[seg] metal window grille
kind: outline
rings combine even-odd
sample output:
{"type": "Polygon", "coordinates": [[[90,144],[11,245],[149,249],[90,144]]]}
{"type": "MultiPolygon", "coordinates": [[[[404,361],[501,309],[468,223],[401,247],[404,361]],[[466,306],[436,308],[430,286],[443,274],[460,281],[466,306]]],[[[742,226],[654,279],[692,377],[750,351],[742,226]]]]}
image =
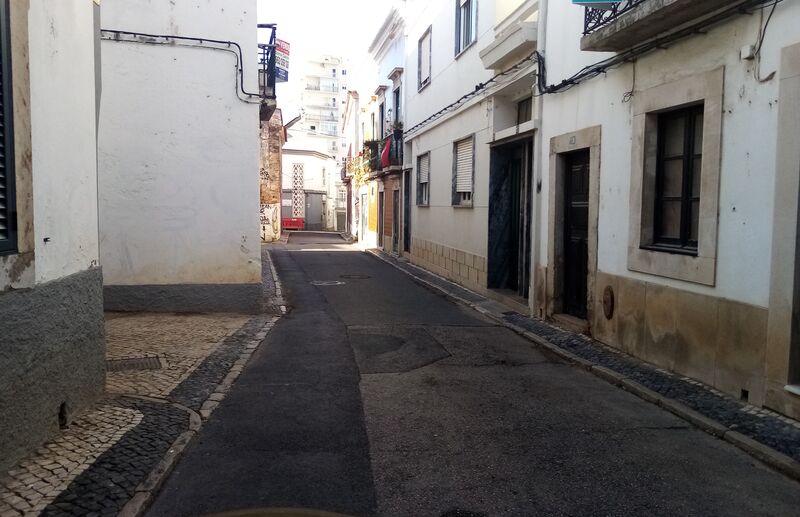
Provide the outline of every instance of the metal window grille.
{"type": "Polygon", "coordinates": [[[298,218],[304,217],[305,209],[304,175],[304,164],[300,163],[294,163],[292,171],[292,216],[298,218]]]}
{"type": "Polygon", "coordinates": [[[0,253],[8,253],[17,251],[16,204],[13,146],[11,68],[8,5],[8,1],[0,1],[0,253]]]}

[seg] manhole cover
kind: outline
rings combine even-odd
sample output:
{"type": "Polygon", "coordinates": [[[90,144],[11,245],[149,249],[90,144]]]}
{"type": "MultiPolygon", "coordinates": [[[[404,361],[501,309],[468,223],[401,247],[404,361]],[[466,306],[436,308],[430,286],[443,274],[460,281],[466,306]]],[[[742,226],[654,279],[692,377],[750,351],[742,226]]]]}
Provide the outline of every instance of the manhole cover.
{"type": "Polygon", "coordinates": [[[112,372],[139,370],[153,370],[162,368],[162,364],[159,357],[151,356],[152,357],[130,358],[107,360],[107,371],[112,372]]]}
{"type": "Polygon", "coordinates": [[[328,280],[316,280],[311,282],[311,285],[320,286],[332,286],[345,285],[345,282],[340,281],[328,280]]]}
{"type": "Polygon", "coordinates": [[[344,275],[340,275],[340,278],[347,279],[368,279],[372,277],[370,275],[356,274],[346,274],[344,275]]]}

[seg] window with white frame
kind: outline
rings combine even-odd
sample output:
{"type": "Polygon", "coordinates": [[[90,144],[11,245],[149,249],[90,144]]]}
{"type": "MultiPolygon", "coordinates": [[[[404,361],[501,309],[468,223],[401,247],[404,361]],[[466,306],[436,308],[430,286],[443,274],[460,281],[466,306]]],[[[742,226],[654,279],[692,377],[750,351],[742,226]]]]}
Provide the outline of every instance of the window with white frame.
{"type": "Polygon", "coordinates": [[[431,27],[429,27],[422,36],[418,43],[418,88],[420,89],[430,83],[431,79],[431,56],[432,48],[431,27]]]}
{"type": "Polygon", "coordinates": [[[452,202],[454,206],[472,206],[473,184],[474,158],[474,137],[471,136],[462,140],[455,142],[453,148],[453,159],[454,163],[453,170],[454,177],[453,182],[454,189],[452,202]]]}
{"type": "Polygon", "coordinates": [[[456,13],[455,54],[458,55],[476,41],[477,24],[477,0],[456,0],[456,13]]]}
{"type": "Polygon", "coordinates": [[[417,157],[417,204],[423,206],[427,206],[429,202],[430,164],[430,153],[426,153],[417,157]]]}

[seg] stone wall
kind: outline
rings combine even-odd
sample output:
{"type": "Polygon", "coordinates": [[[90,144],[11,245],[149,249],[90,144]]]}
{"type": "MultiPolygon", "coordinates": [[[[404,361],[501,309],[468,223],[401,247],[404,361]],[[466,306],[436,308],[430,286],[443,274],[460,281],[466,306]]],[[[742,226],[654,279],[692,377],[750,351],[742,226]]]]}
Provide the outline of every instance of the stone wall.
{"type": "Polygon", "coordinates": [[[609,345],[671,371],[697,379],[737,398],[746,394],[751,404],[764,405],[765,385],[764,366],[766,343],[768,310],[761,307],[624,277],[597,272],[594,316],[591,322],[592,336],[609,345]],[[607,288],[613,291],[614,307],[612,318],[606,318],[603,308],[603,299],[607,288]]]}
{"type": "Polygon", "coordinates": [[[25,454],[56,434],[61,426],[69,423],[75,415],[86,409],[104,394],[105,376],[105,355],[102,274],[98,267],[57,280],[41,284],[34,288],[10,291],[0,294],[0,334],[2,341],[0,348],[0,417],[0,471],[4,471],[25,454]]]}
{"type": "Polygon", "coordinates": [[[282,147],[285,141],[281,109],[276,109],[269,120],[261,122],[260,192],[260,230],[261,240],[265,242],[271,242],[280,239],[280,211],[282,180],[282,147]]]}
{"type": "Polygon", "coordinates": [[[487,267],[486,258],[432,242],[412,237],[411,242],[411,262],[439,275],[482,293],[486,292],[487,278],[487,267]]]}

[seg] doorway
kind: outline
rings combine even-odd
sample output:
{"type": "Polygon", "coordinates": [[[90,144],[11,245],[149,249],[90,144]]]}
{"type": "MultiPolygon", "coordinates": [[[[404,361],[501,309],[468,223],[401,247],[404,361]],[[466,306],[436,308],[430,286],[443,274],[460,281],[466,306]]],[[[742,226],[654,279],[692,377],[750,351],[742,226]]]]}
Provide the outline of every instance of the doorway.
{"type": "Polygon", "coordinates": [[[590,179],[589,168],[590,156],[588,148],[564,155],[565,159],[563,205],[564,209],[563,238],[563,257],[564,265],[562,269],[563,301],[563,313],[582,319],[587,319],[588,271],[589,203],[589,185],[590,179]]]}
{"type": "Polygon", "coordinates": [[[532,185],[532,142],[530,138],[492,148],[491,155],[488,252],[487,287],[524,299],[529,298],[531,255],[532,185]]]}
{"type": "Polygon", "coordinates": [[[363,193],[361,196],[359,209],[360,225],[360,231],[359,240],[363,242],[366,238],[366,234],[368,221],[368,213],[367,194],[363,193]]]}
{"type": "Polygon", "coordinates": [[[411,239],[410,224],[410,209],[411,205],[410,201],[411,185],[411,172],[407,170],[404,173],[404,178],[403,199],[404,203],[403,218],[403,252],[410,252],[411,247],[410,244],[411,239]]]}
{"type": "Polygon", "coordinates": [[[381,190],[378,194],[378,216],[377,235],[378,247],[383,247],[384,241],[384,222],[385,216],[384,212],[385,200],[385,192],[381,190]]]}
{"type": "Polygon", "coordinates": [[[400,208],[400,190],[396,189],[393,192],[392,215],[392,252],[399,252],[400,215],[399,206],[400,208]]]}

